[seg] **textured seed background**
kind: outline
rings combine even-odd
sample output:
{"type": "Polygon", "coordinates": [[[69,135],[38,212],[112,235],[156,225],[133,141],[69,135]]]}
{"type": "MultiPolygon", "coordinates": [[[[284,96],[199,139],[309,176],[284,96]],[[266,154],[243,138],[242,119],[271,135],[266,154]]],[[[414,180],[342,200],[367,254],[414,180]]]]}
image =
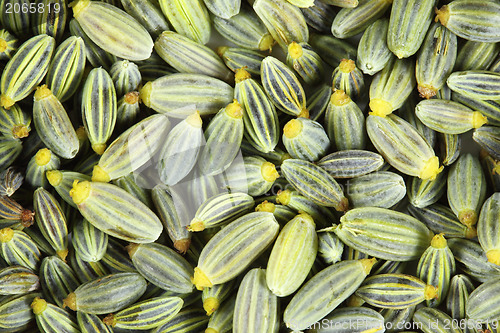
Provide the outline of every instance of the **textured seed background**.
{"type": "Polygon", "coordinates": [[[314,332],[496,332],[500,319],[500,5],[498,0],[207,0],[0,0],[0,332],[146,332],[221,333],[314,332]]]}

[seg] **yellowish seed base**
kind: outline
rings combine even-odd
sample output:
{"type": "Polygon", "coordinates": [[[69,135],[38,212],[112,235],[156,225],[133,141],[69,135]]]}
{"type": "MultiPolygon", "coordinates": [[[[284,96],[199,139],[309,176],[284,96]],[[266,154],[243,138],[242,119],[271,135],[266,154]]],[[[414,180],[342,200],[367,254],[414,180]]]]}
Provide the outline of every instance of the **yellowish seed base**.
{"type": "Polygon", "coordinates": [[[95,165],[93,169],[92,177],[92,181],[99,182],[109,182],[111,179],[109,175],[101,166],[97,165],[95,165]]]}
{"type": "Polygon", "coordinates": [[[424,98],[429,99],[436,95],[437,94],[437,90],[433,87],[428,86],[424,85],[418,85],[418,89],[420,97],[424,98]]]}
{"type": "Polygon", "coordinates": [[[424,289],[424,296],[425,300],[429,300],[438,298],[438,289],[435,287],[430,285],[426,285],[424,289]]]}
{"type": "Polygon", "coordinates": [[[234,99],[232,103],[228,104],[228,105],[225,110],[226,113],[231,117],[237,119],[241,119],[243,116],[243,109],[236,99],[234,99]]]}
{"type": "Polygon", "coordinates": [[[227,46],[219,46],[221,47],[217,47],[216,52],[220,57],[224,56],[222,55],[230,48],[227,46]]]}
{"type": "Polygon", "coordinates": [[[104,143],[98,143],[96,144],[92,144],[92,148],[96,154],[101,155],[103,154],[106,148],[106,144],[104,143]]]}
{"type": "Polygon", "coordinates": [[[82,204],[89,196],[91,191],[91,183],[87,181],[78,182],[78,180],[75,180],[73,184],[73,188],[71,189],[69,193],[73,200],[76,205],[82,204]]]}
{"type": "Polygon", "coordinates": [[[207,298],[203,303],[203,307],[207,314],[207,316],[209,316],[219,308],[220,304],[220,303],[216,298],[210,297],[211,298],[207,298]]]}
{"type": "Polygon", "coordinates": [[[131,243],[125,247],[125,248],[128,253],[130,258],[132,258],[137,250],[140,244],[132,243],[131,243]]]}
{"type": "Polygon", "coordinates": [[[246,71],[245,67],[244,67],[236,70],[235,77],[235,83],[239,83],[243,81],[251,78],[250,72],[246,71]]]}
{"type": "Polygon", "coordinates": [[[200,268],[196,267],[194,270],[194,275],[191,279],[192,282],[198,290],[203,290],[204,287],[212,287],[213,285],[211,281],[209,279],[205,274],[200,268]]]}
{"type": "Polygon", "coordinates": [[[10,228],[2,228],[4,229],[0,229],[0,243],[6,243],[11,241],[14,235],[14,231],[10,228]]]}
{"type": "Polygon", "coordinates": [[[205,333],[219,333],[219,331],[215,330],[217,329],[211,328],[207,328],[205,331],[205,333]]]}
{"type": "Polygon", "coordinates": [[[291,191],[289,190],[281,190],[277,193],[276,202],[283,205],[287,205],[290,201],[291,197],[291,191]]]}
{"type": "Polygon", "coordinates": [[[186,122],[190,125],[195,128],[201,128],[203,123],[201,118],[200,115],[199,111],[196,111],[196,112],[190,115],[186,118],[186,122]]]}
{"type": "Polygon", "coordinates": [[[77,309],[76,300],[76,294],[72,292],[63,300],[63,308],[67,307],[74,311],[78,310],[77,309]]]}
{"type": "Polygon", "coordinates": [[[335,208],[336,210],[340,212],[344,212],[348,210],[349,208],[349,202],[347,198],[343,197],[340,201],[338,205],[335,208]]]}
{"type": "Polygon", "coordinates": [[[488,123],[487,117],[485,116],[479,112],[475,111],[472,116],[472,124],[473,128],[478,128],[488,123]]]}
{"type": "Polygon", "coordinates": [[[255,210],[257,212],[267,212],[274,213],[275,209],[275,204],[266,200],[265,200],[256,207],[255,210]]]}
{"type": "Polygon", "coordinates": [[[57,251],[56,250],[56,254],[61,260],[65,261],[66,258],[68,254],[68,249],[63,250],[57,251]]]}
{"type": "Polygon", "coordinates": [[[355,70],[356,66],[354,60],[348,59],[342,59],[341,63],[339,65],[339,70],[344,73],[350,73],[355,70]]]}
{"type": "Polygon", "coordinates": [[[7,41],[5,39],[1,38],[0,39],[0,53],[6,52],[4,51],[7,49],[8,45],[7,41]]]}
{"type": "Polygon", "coordinates": [[[299,114],[298,116],[297,114],[297,118],[308,118],[310,117],[309,112],[305,107],[299,114]]]}
{"type": "Polygon", "coordinates": [[[11,98],[10,97],[3,94],[0,97],[0,107],[2,107],[6,109],[11,109],[9,108],[15,104],[15,101],[11,98]]]}
{"type": "Polygon", "coordinates": [[[140,99],[147,107],[151,107],[151,101],[152,85],[152,81],[148,82],[140,89],[140,99]]]}
{"type": "Polygon", "coordinates": [[[46,171],[45,175],[51,186],[56,187],[60,185],[63,179],[62,172],[58,170],[49,170],[47,171],[46,171]]]}
{"type": "Polygon", "coordinates": [[[376,258],[373,258],[369,259],[360,259],[360,261],[363,267],[363,270],[367,276],[369,274],[373,266],[377,261],[377,259],[376,258]]]}
{"type": "Polygon", "coordinates": [[[265,51],[269,50],[271,53],[272,48],[275,43],[275,41],[271,35],[272,34],[267,33],[267,34],[263,36],[259,44],[259,47],[260,51],[265,51]]]}
{"type": "Polygon", "coordinates": [[[424,179],[434,180],[439,173],[443,170],[443,166],[439,167],[439,160],[437,156],[435,156],[424,162],[424,165],[419,175],[419,178],[424,179]]]}
{"type": "Polygon", "coordinates": [[[496,265],[500,266],[500,250],[494,249],[496,250],[491,250],[486,253],[486,255],[488,259],[488,261],[496,265]]]}
{"type": "Polygon", "coordinates": [[[80,126],[77,130],[76,128],[76,133],[79,141],[81,142],[87,140],[88,138],[87,132],[83,126],[80,126]]]}
{"type": "Polygon", "coordinates": [[[48,149],[47,148],[43,148],[38,151],[35,156],[35,163],[39,166],[43,166],[47,165],[50,161],[51,159],[51,151],[48,149]]]}
{"type": "Polygon", "coordinates": [[[187,229],[192,232],[200,232],[206,229],[205,228],[204,222],[196,218],[194,218],[191,222],[187,229]]]}
{"type": "Polygon", "coordinates": [[[279,174],[276,169],[274,164],[268,161],[264,162],[261,168],[261,173],[264,180],[268,182],[274,182],[278,177],[279,179],[279,174]]]}
{"type": "Polygon", "coordinates": [[[300,58],[303,54],[303,50],[301,45],[295,42],[293,42],[289,44],[288,49],[288,54],[289,54],[291,58],[296,59],[300,58]]]}
{"type": "Polygon", "coordinates": [[[441,233],[434,236],[431,241],[431,246],[434,248],[440,249],[448,247],[447,246],[447,242],[445,238],[443,233],[441,233]]]}
{"type": "Polygon", "coordinates": [[[297,119],[293,119],[286,123],[283,130],[283,132],[284,136],[289,139],[292,139],[296,137],[302,132],[303,126],[301,121],[297,119]]]}
{"type": "Polygon", "coordinates": [[[472,239],[476,237],[477,235],[477,229],[473,227],[469,227],[466,232],[465,237],[468,239],[472,239]]]}
{"type": "Polygon", "coordinates": [[[440,9],[435,8],[436,18],[435,17],[435,22],[437,22],[439,21],[442,25],[446,27],[450,16],[449,9],[447,5],[445,5],[440,8],[440,9]]]}
{"type": "Polygon", "coordinates": [[[139,92],[135,91],[133,91],[125,94],[124,98],[124,102],[131,105],[138,103],[140,99],[140,95],[139,92]]]}
{"type": "Polygon", "coordinates": [[[34,99],[35,101],[39,101],[42,99],[44,99],[52,95],[52,93],[50,89],[49,89],[47,85],[42,85],[36,89],[36,91],[34,95],[34,99]]]}
{"type": "Polygon", "coordinates": [[[39,315],[45,311],[47,307],[47,302],[39,297],[35,297],[35,298],[31,304],[31,307],[35,315],[39,315]]]}
{"type": "Polygon", "coordinates": [[[469,227],[475,225],[478,217],[476,212],[473,210],[465,210],[467,211],[463,211],[459,212],[459,221],[465,225],[469,227]]]}
{"type": "Polygon", "coordinates": [[[18,139],[24,138],[29,136],[30,128],[24,125],[16,125],[18,126],[14,126],[12,132],[14,138],[20,138],[18,139]]]}
{"type": "Polygon", "coordinates": [[[333,105],[338,106],[342,106],[348,104],[351,100],[351,98],[342,90],[335,89],[330,99],[330,101],[333,105]]]}
{"type": "Polygon", "coordinates": [[[391,114],[393,110],[393,106],[387,101],[381,99],[375,98],[377,99],[371,99],[369,105],[371,110],[373,110],[368,114],[370,115],[382,117],[386,117],[387,115],[391,114]]]}

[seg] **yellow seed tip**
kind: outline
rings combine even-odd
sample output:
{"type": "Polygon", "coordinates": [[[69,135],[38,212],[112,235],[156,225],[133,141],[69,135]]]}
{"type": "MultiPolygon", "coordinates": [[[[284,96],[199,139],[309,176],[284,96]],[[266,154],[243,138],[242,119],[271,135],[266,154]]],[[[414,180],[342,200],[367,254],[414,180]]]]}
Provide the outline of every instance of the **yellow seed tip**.
{"type": "Polygon", "coordinates": [[[7,41],[5,39],[1,38],[0,39],[0,53],[6,52],[4,51],[7,49],[8,45],[7,41]]]}
{"type": "Polygon", "coordinates": [[[433,97],[437,94],[437,90],[433,87],[426,85],[418,85],[418,90],[420,97],[424,98],[429,99],[433,97]]]}
{"type": "Polygon", "coordinates": [[[243,109],[236,99],[234,99],[232,103],[228,104],[228,105],[225,110],[225,111],[229,116],[233,118],[240,119],[243,117],[243,109]]]}
{"type": "Polygon", "coordinates": [[[426,285],[424,289],[424,296],[425,300],[429,300],[433,299],[438,298],[438,290],[435,286],[427,285],[426,285]]]}
{"type": "MultiPolygon", "coordinates": [[[[357,294],[352,294],[347,301],[346,306],[349,307],[358,307],[362,306],[365,302],[361,297],[356,295],[357,294]]],[[[367,332],[365,331],[363,331],[363,333],[367,332]]]]}
{"type": "Polygon", "coordinates": [[[276,169],[274,164],[268,161],[264,162],[261,168],[261,173],[264,180],[268,182],[274,182],[278,177],[279,179],[279,174],[276,169]]]}
{"type": "Polygon", "coordinates": [[[425,180],[425,179],[434,180],[439,173],[443,170],[443,166],[439,167],[439,160],[437,156],[434,156],[428,160],[423,163],[424,165],[418,177],[425,180]]]}
{"type": "Polygon", "coordinates": [[[338,106],[342,106],[348,104],[351,100],[351,98],[342,90],[335,89],[330,99],[330,101],[333,105],[338,106]]]}
{"type": "Polygon", "coordinates": [[[15,104],[15,101],[11,98],[10,97],[3,94],[0,97],[0,107],[2,107],[6,109],[11,109],[9,108],[15,104]]]}
{"type": "Polygon", "coordinates": [[[437,22],[439,21],[442,25],[446,27],[449,19],[450,15],[449,9],[447,5],[443,5],[440,9],[435,8],[436,18],[435,17],[435,22],[437,22]]]}
{"type": "Polygon", "coordinates": [[[367,276],[369,274],[373,266],[377,261],[377,259],[376,258],[372,258],[370,259],[360,259],[360,263],[362,264],[363,268],[363,270],[367,276]]]}
{"type": "Polygon", "coordinates": [[[87,139],[88,137],[87,133],[84,127],[82,126],[80,126],[76,131],[77,136],[79,141],[83,141],[87,139]]]}
{"type": "Polygon", "coordinates": [[[219,333],[219,331],[213,328],[207,328],[205,331],[205,333],[219,333]]]}
{"type": "Polygon", "coordinates": [[[35,315],[39,315],[45,311],[47,307],[47,302],[39,297],[35,297],[32,303],[31,302],[31,307],[35,315]]]}
{"type": "Polygon", "coordinates": [[[74,311],[78,310],[77,309],[76,300],[76,294],[73,292],[71,292],[63,301],[63,308],[67,307],[74,311]]]}
{"type": "Polygon", "coordinates": [[[116,318],[115,320],[114,314],[110,314],[103,318],[103,323],[108,326],[114,327],[116,324],[116,318]]]}
{"type": "Polygon", "coordinates": [[[258,46],[259,50],[262,51],[272,50],[272,46],[275,44],[275,40],[274,39],[270,33],[266,33],[261,39],[258,46]]]}
{"type": "Polygon", "coordinates": [[[339,65],[339,70],[344,73],[349,73],[355,70],[356,66],[354,60],[348,59],[342,59],[341,63],[339,65]]]}
{"type": "Polygon", "coordinates": [[[476,237],[477,235],[477,229],[473,227],[469,227],[466,232],[465,237],[465,238],[470,239],[472,239],[476,237]]]}
{"type": "Polygon", "coordinates": [[[125,247],[125,249],[129,255],[130,258],[132,258],[138,249],[138,248],[140,245],[141,244],[131,243],[125,247]]]}
{"type": "Polygon", "coordinates": [[[0,243],[6,243],[11,241],[14,235],[14,231],[10,228],[2,228],[4,229],[0,229],[0,243]]]}
{"type": "Polygon", "coordinates": [[[194,270],[194,275],[191,279],[192,282],[198,290],[203,290],[204,287],[212,287],[213,285],[212,283],[202,270],[200,268],[196,267],[194,270]]]}
{"type": "Polygon", "coordinates": [[[289,190],[281,190],[277,193],[276,202],[280,204],[285,205],[289,204],[291,197],[291,191],[289,190]]]}
{"type": "Polygon", "coordinates": [[[62,181],[63,177],[62,172],[58,170],[49,170],[45,172],[45,175],[51,186],[56,187],[60,185],[62,181]]]}
{"type": "Polygon", "coordinates": [[[84,181],[80,182],[76,179],[73,184],[73,186],[69,193],[71,197],[76,205],[82,204],[89,196],[91,191],[91,183],[88,181],[84,181]]]}
{"type": "Polygon", "coordinates": [[[109,182],[111,179],[109,175],[101,166],[97,165],[95,165],[93,169],[92,177],[91,180],[97,182],[109,182]]]}
{"type": "Polygon", "coordinates": [[[256,212],[267,212],[274,213],[276,207],[275,204],[266,200],[264,201],[258,205],[257,206],[255,209],[256,212]]]}
{"type": "Polygon", "coordinates": [[[441,233],[434,236],[431,241],[431,247],[439,249],[448,247],[447,246],[447,242],[445,238],[443,233],[441,233]]]}
{"type": "Polygon", "coordinates": [[[335,208],[336,210],[340,212],[344,212],[348,210],[349,208],[349,202],[347,198],[345,197],[343,197],[340,201],[338,205],[335,208]]]}
{"type": "Polygon", "coordinates": [[[476,224],[478,216],[477,217],[477,213],[473,210],[460,211],[458,217],[460,222],[465,225],[469,227],[470,227],[475,224],[476,224]]]}
{"type": "Polygon", "coordinates": [[[152,86],[152,82],[147,82],[140,90],[139,92],[140,96],[140,100],[148,107],[151,107],[151,102],[152,86]]]}
{"type": "Polygon", "coordinates": [[[185,121],[190,125],[193,127],[197,128],[201,128],[202,126],[202,120],[199,111],[197,111],[187,117],[186,117],[185,121]]]}
{"type": "Polygon", "coordinates": [[[52,95],[52,93],[50,89],[49,89],[47,85],[43,85],[38,87],[37,88],[34,95],[34,101],[38,101],[42,99],[46,98],[52,95]]]}
{"type": "Polygon", "coordinates": [[[472,125],[474,129],[479,128],[484,125],[487,124],[488,120],[487,117],[480,113],[481,112],[474,111],[472,115],[472,125]]]}
{"type": "Polygon", "coordinates": [[[64,249],[66,250],[62,250],[56,251],[56,255],[63,261],[65,261],[66,258],[68,254],[68,249],[64,249]]]}
{"type": "Polygon", "coordinates": [[[292,139],[298,136],[302,131],[303,127],[302,122],[298,119],[292,119],[286,124],[285,125],[283,131],[284,136],[289,139],[292,139]]]}
{"type": "Polygon", "coordinates": [[[246,71],[245,67],[244,67],[236,70],[235,77],[235,83],[239,83],[243,81],[251,78],[250,72],[246,71]]]}
{"type": "Polygon", "coordinates": [[[95,143],[97,144],[92,144],[92,148],[96,154],[101,155],[103,154],[106,148],[106,144],[104,143],[95,143]]]}
{"type": "Polygon", "coordinates": [[[36,153],[35,158],[35,163],[39,166],[43,166],[47,165],[50,161],[51,159],[51,154],[50,150],[46,148],[42,148],[36,153]]]}
{"type": "Polygon", "coordinates": [[[289,54],[291,58],[296,59],[300,58],[303,54],[303,50],[301,45],[295,42],[293,42],[289,44],[288,49],[288,54],[289,54]]]}
{"type": "Polygon", "coordinates": [[[219,46],[221,47],[217,47],[216,52],[221,58],[224,54],[229,48],[228,46],[219,46]]]}
{"type": "Polygon", "coordinates": [[[71,2],[69,6],[72,7],[73,11],[73,15],[76,19],[82,11],[87,7],[90,5],[90,0],[78,0],[71,2]]]}
{"type": "Polygon", "coordinates": [[[199,218],[193,218],[190,224],[187,228],[189,231],[194,232],[200,232],[206,229],[203,221],[198,219],[199,218]]]}
{"type": "Polygon", "coordinates": [[[220,303],[217,299],[213,297],[208,297],[203,303],[203,307],[206,312],[207,316],[209,316],[219,308],[220,304],[220,303]]]}
{"type": "Polygon", "coordinates": [[[498,266],[500,266],[500,250],[495,249],[493,250],[488,250],[490,251],[486,252],[486,256],[488,259],[488,261],[498,266]]]}
{"type": "Polygon", "coordinates": [[[371,110],[373,110],[368,114],[381,117],[386,117],[387,115],[391,114],[393,110],[393,106],[387,101],[380,99],[376,98],[378,99],[371,99],[369,105],[371,110]]]}
{"type": "Polygon", "coordinates": [[[14,138],[24,138],[28,136],[30,131],[30,129],[28,126],[24,125],[18,125],[13,127],[12,132],[14,138]]]}

